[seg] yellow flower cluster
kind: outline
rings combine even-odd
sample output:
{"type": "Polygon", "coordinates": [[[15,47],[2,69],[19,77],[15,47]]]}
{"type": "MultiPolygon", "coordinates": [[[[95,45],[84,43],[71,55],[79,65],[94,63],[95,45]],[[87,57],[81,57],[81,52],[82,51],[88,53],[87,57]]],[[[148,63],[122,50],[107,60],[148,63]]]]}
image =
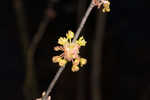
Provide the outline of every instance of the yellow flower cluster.
{"type": "Polygon", "coordinates": [[[79,63],[82,68],[84,64],[85,65],[87,62],[88,61],[84,58],[78,58],[73,61],[72,71],[75,72],[79,71],[79,63]]]}
{"type": "Polygon", "coordinates": [[[62,45],[66,45],[64,44],[68,43],[68,39],[64,37],[60,37],[58,40],[58,44],[62,45]]]}
{"type": "Polygon", "coordinates": [[[70,29],[67,34],[66,33],[66,37],[69,39],[72,39],[74,36],[74,34],[70,29]]]}
{"type": "Polygon", "coordinates": [[[83,36],[79,38],[80,39],[75,42],[81,46],[85,46],[87,42],[85,40],[83,37],[83,36]]]}
{"type": "Polygon", "coordinates": [[[108,0],[104,0],[103,4],[104,8],[101,10],[105,13],[106,12],[110,12],[110,2],[108,0]]]}
{"type": "MultiPolygon", "coordinates": [[[[71,39],[73,39],[74,35],[74,34],[70,29],[66,35],[67,38],[63,37],[60,37],[58,40],[58,44],[63,45],[67,44],[67,43],[71,43],[71,39]],[[68,41],[69,39],[69,42],[68,41]]],[[[87,42],[85,40],[83,36],[79,38],[80,39],[75,42],[81,46],[85,46],[87,42]]]]}
{"type": "Polygon", "coordinates": [[[87,63],[87,60],[85,58],[81,58],[80,61],[81,67],[87,63]]]}
{"type": "Polygon", "coordinates": [[[60,68],[61,67],[65,67],[65,65],[66,65],[68,61],[72,61],[73,65],[72,67],[72,71],[75,72],[79,70],[79,63],[82,68],[87,62],[88,61],[84,58],[80,58],[79,54],[79,50],[81,46],[85,46],[87,42],[85,40],[83,37],[83,36],[79,38],[79,39],[74,42],[76,43],[72,43],[72,41],[70,41],[74,38],[74,34],[73,32],[69,30],[67,34],[66,32],[66,37],[60,37],[58,40],[58,44],[62,45],[63,46],[58,46],[54,47],[54,50],[57,51],[63,51],[63,53],[59,56],[54,56],[52,59],[53,62],[55,63],[59,63],[60,68]]]}
{"type": "Polygon", "coordinates": [[[63,59],[59,56],[54,56],[52,59],[53,62],[55,63],[59,63],[59,66],[64,67],[65,67],[65,66],[67,62],[67,60],[63,59]]]}

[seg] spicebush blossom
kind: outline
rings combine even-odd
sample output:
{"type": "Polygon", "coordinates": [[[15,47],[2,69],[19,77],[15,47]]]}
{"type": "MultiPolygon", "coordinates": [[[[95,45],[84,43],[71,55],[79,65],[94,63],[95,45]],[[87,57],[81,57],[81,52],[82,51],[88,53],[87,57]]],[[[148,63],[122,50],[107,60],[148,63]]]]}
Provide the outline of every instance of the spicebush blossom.
{"type": "Polygon", "coordinates": [[[79,55],[79,50],[81,46],[86,46],[86,42],[87,43],[84,38],[83,36],[79,38],[79,39],[74,42],[72,42],[72,40],[74,37],[74,31],[73,33],[70,29],[66,35],[66,37],[60,37],[58,40],[58,44],[62,46],[58,46],[54,47],[54,50],[57,51],[63,51],[63,53],[62,54],[58,56],[54,56],[52,59],[52,60],[54,63],[58,63],[60,67],[65,67],[66,63],[71,61],[73,65],[72,66],[72,71],[75,72],[79,71],[79,64],[81,68],[82,66],[83,68],[83,64],[84,66],[87,62],[88,61],[84,58],[81,58],[79,55]]]}

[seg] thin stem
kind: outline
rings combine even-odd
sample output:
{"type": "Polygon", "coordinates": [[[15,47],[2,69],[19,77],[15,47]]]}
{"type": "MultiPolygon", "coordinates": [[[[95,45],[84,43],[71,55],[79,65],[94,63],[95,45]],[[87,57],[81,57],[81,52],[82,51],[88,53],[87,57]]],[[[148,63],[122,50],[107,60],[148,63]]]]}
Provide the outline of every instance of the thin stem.
{"type": "Polygon", "coordinates": [[[47,100],[48,96],[51,92],[58,79],[65,68],[66,67],[60,67],[54,78],[48,88],[46,94],[42,99],[43,100],[47,100]]]}
{"type": "Polygon", "coordinates": [[[85,14],[85,15],[82,20],[79,27],[76,32],[75,36],[73,40],[74,43],[78,38],[87,20],[87,19],[95,5],[93,4],[93,0],[92,1],[89,6],[85,14]]]}
{"type": "MultiPolygon", "coordinates": [[[[92,1],[89,6],[85,14],[85,15],[82,20],[79,27],[78,28],[74,38],[73,41],[74,42],[77,40],[85,24],[87,20],[87,19],[95,5],[93,4],[93,0],[92,1]]],[[[49,94],[52,90],[56,83],[61,74],[65,68],[66,67],[60,67],[58,71],[54,77],[54,78],[50,84],[48,88],[45,96],[41,98],[43,99],[41,100],[47,100],[49,94]]]]}

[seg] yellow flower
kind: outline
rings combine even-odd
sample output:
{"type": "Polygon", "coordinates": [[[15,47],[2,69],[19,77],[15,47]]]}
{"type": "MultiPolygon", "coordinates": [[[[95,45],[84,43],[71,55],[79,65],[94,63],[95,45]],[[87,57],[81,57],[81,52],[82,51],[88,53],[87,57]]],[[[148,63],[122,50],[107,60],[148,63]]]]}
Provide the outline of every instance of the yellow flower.
{"type": "Polygon", "coordinates": [[[65,67],[65,66],[67,62],[65,59],[61,59],[59,62],[59,66],[64,67],[65,67]]]}
{"type": "Polygon", "coordinates": [[[56,63],[60,61],[61,59],[61,57],[59,56],[54,56],[52,59],[53,62],[56,63]]]}
{"type": "Polygon", "coordinates": [[[70,29],[67,34],[66,33],[66,37],[69,39],[72,39],[74,36],[74,34],[70,29]]]}
{"type": "Polygon", "coordinates": [[[104,1],[103,4],[104,8],[101,10],[105,13],[106,12],[110,12],[110,2],[108,1],[104,1]]]}
{"type": "Polygon", "coordinates": [[[87,60],[84,58],[80,58],[80,61],[81,67],[87,63],[87,60]]]}
{"type": "Polygon", "coordinates": [[[110,4],[110,2],[108,1],[104,1],[104,5],[103,3],[104,8],[109,8],[110,4]]]}
{"type": "Polygon", "coordinates": [[[81,46],[85,46],[87,42],[85,40],[83,37],[83,36],[79,38],[80,39],[75,42],[81,46]]]}
{"type": "Polygon", "coordinates": [[[68,39],[64,37],[60,37],[58,40],[58,44],[62,45],[66,45],[64,44],[68,43],[68,39]]]}
{"type": "Polygon", "coordinates": [[[73,65],[72,68],[72,72],[76,72],[79,71],[79,67],[75,65],[73,65]]]}
{"type": "Polygon", "coordinates": [[[108,12],[110,12],[110,8],[105,9],[107,8],[103,8],[102,11],[103,13],[108,12]]]}

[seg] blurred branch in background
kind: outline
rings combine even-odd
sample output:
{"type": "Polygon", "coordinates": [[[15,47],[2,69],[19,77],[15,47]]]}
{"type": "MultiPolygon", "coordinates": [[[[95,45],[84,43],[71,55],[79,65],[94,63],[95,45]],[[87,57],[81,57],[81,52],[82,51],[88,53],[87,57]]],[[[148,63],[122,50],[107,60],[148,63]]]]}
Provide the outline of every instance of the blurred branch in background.
{"type": "Polygon", "coordinates": [[[27,99],[25,100],[32,100],[32,99],[37,97],[37,93],[36,92],[38,91],[34,91],[34,90],[38,89],[37,88],[37,83],[36,80],[32,79],[36,76],[34,76],[35,74],[34,58],[36,51],[37,48],[39,43],[43,37],[47,27],[50,21],[50,20],[55,18],[56,14],[53,10],[52,8],[49,8],[45,10],[45,14],[42,20],[39,25],[37,32],[38,33],[34,33],[36,34],[34,35],[30,45],[29,46],[27,53],[27,63],[26,72],[25,87],[24,85],[25,92],[27,99]],[[33,92],[34,93],[32,94],[30,93],[31,91],[33,92]],[[35,86],[36,86],[36,88],[34,88],[33,87],[35,86]],[[32,91],[32,90],[33,89],[31,88],[35,89],[32,91]]]}
{"type": "Polygon", "coordinates": [[[47,16],[45,16],[41,22],[40,24],[37,32],[34,36],[28,49],[27,54],[27,64],[26,71],[25,86],[24,86],[26,97],[28,98],[25,100],[33,100],[31,99],[37,97],[37,93],[35,92],[37,92],[36,88],[37,90],[37,81],[33,78],[35,78],[34,74],[35,76],[35,71],[34,56],[39,43],[42,38],[44,34],[46,29],[49,22],[49,17],[47,16]]]}
{"type": "MultiPolygon", "coordinates": [[[[85,74],[83,73],[78,73],[77,80],[77,100],[85,100],[86,99],[85,96],[86,95],[85,92],[85,74]]],[[[83,16],[86,10],[87,0],[78,0],[77,11],[77,23],[81,23],[80,22],[82,18],[81,16],[83,16]]],[[[84,29],[83,30],[84,32],[84,29]]]]}
{"type": "Polygon", "coordinates": [[[28,33],[29,33],[27,25],[27,18],[25,16],[25,9],[24,9],[22,0],[13,0],[13,6],[14,10],[16,13],[16,17],[19,31],[20,35],[20,39],[22,48],[23,48],[23,53],[24,59],[25,61],[26,57],[27,51],[26,53],[28,46],[29,42],[28,33]]]}
{"type": "Polygon", "coordinates": [[[29,46],[29,32],[27,28],[27,18],[25,16],[25,12],[24,5],[22,0],[14,0],[13,3],[14,9],[15,7],[16,14],[16,18],[18,23],[18,27],[20,35],[20,39],[23,50],[23,54],[24,66],[26,69],[25,83],[24,90],[24,95],[26,99],[27,100],[31,100],[31,99],[34,94],[34,97],[37,93],[37,84],[35,76],[35,71],[33,67],[33,54],[30,48],[28,48],[29,46]]]}
{"type": "Polygon", "coordinates": [[[27,19],[25,17],[24,9],[23,5],[23,1],[21,0],[15,0],[13,1],[13,5],[14,7],[16,12],[16,16],[18,20],[18,24],[20,35],[21,33],[20,37],[21,43],[23,47],[24,59],[24,63],[26,67],[26,74],[24,84],[24,92],[25,100],[31,100],[36,97],[37,97],[38,87],[36,78],[34,60],[34,56],[39,43],[43,36],[50,20],[48,19],[56,17],[55,16],[55,13],[50,9],[46,9],[46,13],[42,20],[40,24],[37,32],[31,41],[31,43],[29,43],[29,39],[28,37],[29,33],[27,27],[27,19]]]}
{"type": "Polygon", "coordinates": [[[95,28],[96,32],[95,30],[96,33],[93,40],[95,41],[92,43],[93,45],[92,49],[93,47],[92,56],[93,56],[92,59],[91,76],[91,100],[102,100],[101,88],[100,86],[101,82],[101,78],[102,62],[102,50],[104,35],[105,31],[104,33],[105,25],[105,15],[101,13],[101,14],[98,13],[96,20],[97,24],[96,22],[96,30],[95,28]]]}

